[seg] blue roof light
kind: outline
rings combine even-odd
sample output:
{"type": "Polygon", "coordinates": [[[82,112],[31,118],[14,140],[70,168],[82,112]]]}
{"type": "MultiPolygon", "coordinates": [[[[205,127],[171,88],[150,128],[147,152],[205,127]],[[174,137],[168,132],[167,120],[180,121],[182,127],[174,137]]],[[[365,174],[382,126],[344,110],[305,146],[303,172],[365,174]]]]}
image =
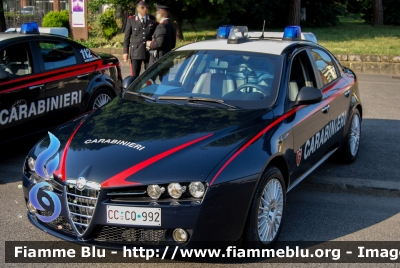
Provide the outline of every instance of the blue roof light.
{"type": "Polygon", "coordinates": [[[301,27],[299,26],[289,26],[285,28],[284,32],[283,39],[290,40],[301,40],[301,27]]]}
{"type": "Polygon", "coordinates": [[[37,23],[35,22],[27,22],[22,24],[21,27],[20,33],[23,34],[38,34],[39,32],[39,28],[37,23]]]}
{"type": "Polygon", "coordinates": [[[223,25],[219,27],[217,33],[217,39],[227,39],[229,35],[230,31],[234,26],[235,25],[223,25]]]}

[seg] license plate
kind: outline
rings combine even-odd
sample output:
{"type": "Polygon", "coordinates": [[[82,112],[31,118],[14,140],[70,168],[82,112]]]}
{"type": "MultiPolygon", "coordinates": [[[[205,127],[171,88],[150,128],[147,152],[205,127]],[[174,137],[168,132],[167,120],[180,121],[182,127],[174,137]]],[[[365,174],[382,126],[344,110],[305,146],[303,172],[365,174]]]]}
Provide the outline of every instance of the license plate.
{"type": "Polygon", "coordinates": [[[147,226],[161,226],[161,208],[134,207],[112,206],[107,206],[107,223],[115,223],[128,225],[147,226]]]}

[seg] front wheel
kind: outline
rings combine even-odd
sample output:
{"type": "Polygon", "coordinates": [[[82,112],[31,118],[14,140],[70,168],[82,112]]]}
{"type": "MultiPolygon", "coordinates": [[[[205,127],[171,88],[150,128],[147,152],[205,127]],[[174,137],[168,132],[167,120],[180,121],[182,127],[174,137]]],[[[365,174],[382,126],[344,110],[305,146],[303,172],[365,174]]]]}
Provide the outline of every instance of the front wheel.
{"type": "Polygon", "coordinates": [[[92,98],[88,106],[88,110],[97,109],[103,106],[112,100],[113,97],[110,91],[106,89],[101,89],[97,91],[92,98]]]}
{"type": "Polygon", "coordinates": [[[339,160],[345,163],[352,163],[357,157],[359,151],[359,147],[361,136],[361,117],[359,111],[356,109],[353,114],[351,120],[349,128],[344,141],[337,155],[338,160],[339,160]]]}
{"type": "Polygon", "coordinates": [[[271,248],[275,243],[281,231],[286,203],[286,189],[282,173],[278,168],[271,166],[264,173],[254,195],[243,237],[245,244],[253,248],[271,248]]]}

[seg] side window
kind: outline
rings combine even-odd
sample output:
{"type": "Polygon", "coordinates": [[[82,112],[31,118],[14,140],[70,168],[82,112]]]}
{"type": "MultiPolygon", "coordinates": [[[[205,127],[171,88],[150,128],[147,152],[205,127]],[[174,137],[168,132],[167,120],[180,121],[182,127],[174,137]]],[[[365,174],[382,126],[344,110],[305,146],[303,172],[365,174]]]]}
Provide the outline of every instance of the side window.
{"type": "Polygon", "coordinates": [[[334,63],[333,63],[332,59],[326,52],[319,50],[311,50],[311,52],[315,61],[324,86],[334,80],[338,77],[336,72],[334,63]]]}
{"type": "Polygon", "coordinates": [[[299,91],[304,87],[316,87],[316,82],[315,77],[312,66],[310,60],[306,51],[302,51],[295,56],[292,62],[290,77],[289,86],[289,98],[293,103],[296,99],[299,91]]]}
{"type": "Polygon", "coordinates": [[[40,41],[39,44],[40,51],[43,59],[45,70],[51,70],[76,64],[77,62],[73,48],[69,44],[57,42],[49,41],[40,41]]]}
{"type": "Polygon", "coordinates": [[[0,51],[0,68],[6,70],[10,75],[10,79],[18,78],[19,77],[33,73],[32,66],[32,62],[30,59],[30,49],[28,43],[19,43],[21,44],[16,44],[5,48],[0,51]]]}

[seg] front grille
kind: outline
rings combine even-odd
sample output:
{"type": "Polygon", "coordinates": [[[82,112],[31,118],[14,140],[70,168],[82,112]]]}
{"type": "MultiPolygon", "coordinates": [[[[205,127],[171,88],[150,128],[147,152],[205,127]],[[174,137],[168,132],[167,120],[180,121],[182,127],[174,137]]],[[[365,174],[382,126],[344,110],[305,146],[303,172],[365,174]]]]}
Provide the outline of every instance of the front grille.
{"type": "MultiPolygon", "coordinates": [[[[61,232],[66,234],[67,235],[71,236],[75,236],[75,233],[68,219],[62,216],[60,216],[51,222],[42,222],[41,220],[41,224],[49,228],[58,231],[56,232],[61,232]]],[[[43,211],[39,210],[38,213],[39,215],[46,216],[51,216],[53,213],[49,211],[43,211]]]]}
{"type": "Polygon", "coordinates": [[[81,191],[77,190],[75,186],[68,185],[66,186],[67,192],[67,197],[69,212],[73,223],[75,228],[80,235],[84,233],[87,229],[92,219],[96,204],[99,193],[99,190],[89,189],[85,189],[81,191]]]}
{"type": "Polygon", "coordinates": [[[94,239],[99,242],[117,243],[130,242],[138,242],[155,243],[160,242],[164,235],[166,229],[147,229],[127,227],[111,226],[101,226],[97,232],[94,239]]]}

